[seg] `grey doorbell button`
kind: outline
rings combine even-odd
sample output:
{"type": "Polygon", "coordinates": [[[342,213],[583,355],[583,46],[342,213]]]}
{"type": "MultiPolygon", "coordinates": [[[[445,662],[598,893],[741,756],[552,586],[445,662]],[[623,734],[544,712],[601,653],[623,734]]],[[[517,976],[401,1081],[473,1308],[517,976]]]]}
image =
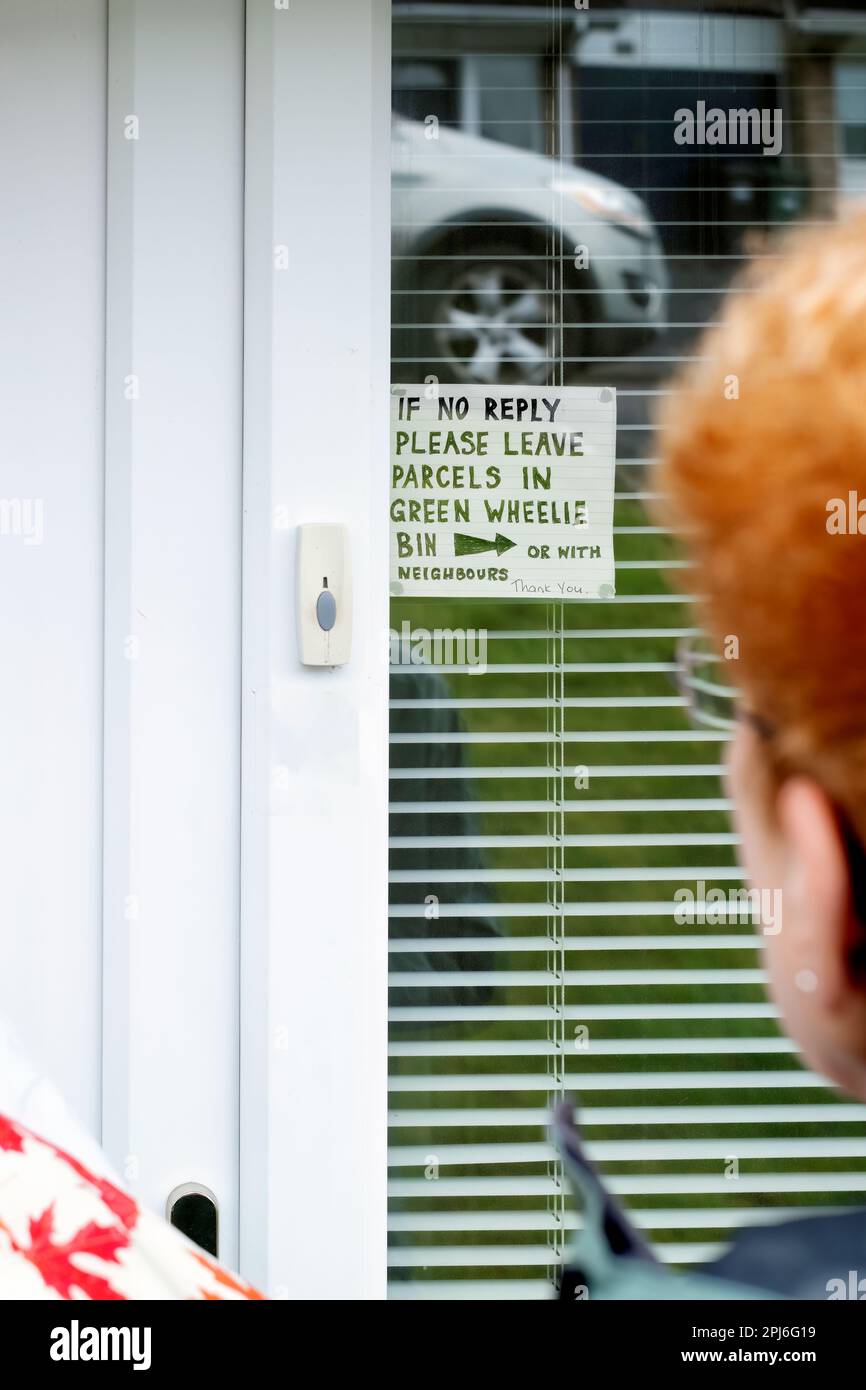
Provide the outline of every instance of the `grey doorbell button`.
{"type": "Polygon", "coordinates": [[[336,620],[336,601],[332,592],[326,587],[319,595],[316,604],[316,614],[319,625],[322,630],[328,632],[334,627],[336,620]]]}

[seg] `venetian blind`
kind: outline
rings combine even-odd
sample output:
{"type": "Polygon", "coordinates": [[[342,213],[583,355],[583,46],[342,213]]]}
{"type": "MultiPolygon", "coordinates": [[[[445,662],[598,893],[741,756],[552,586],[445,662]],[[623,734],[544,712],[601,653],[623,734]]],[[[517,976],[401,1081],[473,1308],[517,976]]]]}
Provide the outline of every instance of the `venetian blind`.
{"type": "Polygon", "coordinates": [[[748,250],[772,255],[770,234],[805,202],[805,181],[795,165],[699,158],[671,140],[671,113],[705,96],[786,105],[782,26],[740,22],[736,32],[671,19],[662,35],[628,22],[640,49],[633,63],[599,40],[577,42],[573,7],[544,5],[484,24],[481,5],[463,28],[453,5],[448,31],[431,30],[436,6],[395,7],[395,62],[410,54],[419,76],[411,114],[443,120],[438,137],[421,146],[416,128],[394,134],[394,381],[454,380],[455,363],[478,381],[537,370],[537,354],[512,340],[512,359],[476,332],[480,311],[511,303],[556,381],[616,385],[619,406],[615,524],[617,593],[603,602],[392,600],[392,629],[486,634],[485,669],[444,650],[413,666],[396,644],[391,693],[390,1296],[398,1298],[544,1298],[552,1294],[566,1239],[577,1221],[546,1126],[553,1101],[574,1094],[590,1154],[665,1260],[684,1265],[712,1257],[736,1226],[857,1200],[866,1189],[866,1129],[862,1107],[846,1103],[800,1065],[765,995],[760,931],[720,908],[701,920],[701,901],[742,884],[723,783],[724,721],[695,726],[676,682],[682,646],[696,636],[687,571],[652,516],[654,445],[651,411],[677,362],[696,355],[696,339],[748,250]],[[669,282],[664,330],[646,342],[629,275],[651,274],[652,242],[594,231],[596,259],[624,257],[618,289],[602,297],[592,276],[575,278],[556,191],[538,226],[528,226],[523,197],[530,176],[504,113],[511,55],[522,129],[538,105],[538,138],[559,170],[586,169],[642,194],[661,238],[669,282]],[[504,121],[501,141],[448,146],[442,134],[473,132],[471,111],[483,108],[504,121]],[[678,923],[674,894],[685,887],[696,896],[698,921],[678,923]],[[490,56],[496,97],[472,87],[490,56]],[[448,335],[449,314],[470,336],[448,335]],[[540,326],[530,292],[545,306],[540,326]]]}

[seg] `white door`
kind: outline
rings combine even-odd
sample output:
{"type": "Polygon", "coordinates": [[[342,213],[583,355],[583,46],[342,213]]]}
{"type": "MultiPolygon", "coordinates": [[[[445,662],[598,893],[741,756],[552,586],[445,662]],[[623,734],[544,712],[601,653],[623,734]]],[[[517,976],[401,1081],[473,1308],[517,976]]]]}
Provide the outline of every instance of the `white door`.
{"type": "Polygon", "coordinates": [[[0,0],[0,172],[11,195],[1,231],[4,317],[0,379],[0,621],[5,669],[0,704],[7,754],[1,786],[0,1008],[133,1189],[156,1210],[188,1182],[212,1192],[219,1211],[219,1255],[277,1295],[364,1296],[384,1289],[386,805],[386,452],[388,292],[388,12],[384,0],[180,0],[71,0],[66,6],[0,0]],[[354,572],[354,647],[339,671],[303,668],[296,650],[295,530],[305,520],[348,524],[354,572]]]}
{"type": "Polygon", "coordinates": [[[219,1199],[224,1256],[237,1258],[241,475],[242,461],[243,5],[237,0],[183,3],[77,0],[61,8],[4,0],[0,10],[3,114],[0,147],[7,210],[2,225],[4,304],[0,462],[4,523],[0,555],[5,668],[0,715],[11,754],[0,780],[3,871],[2,1011],[130,1184],[156,1209],[185,1180],[207,1185],[219,1199]]]}

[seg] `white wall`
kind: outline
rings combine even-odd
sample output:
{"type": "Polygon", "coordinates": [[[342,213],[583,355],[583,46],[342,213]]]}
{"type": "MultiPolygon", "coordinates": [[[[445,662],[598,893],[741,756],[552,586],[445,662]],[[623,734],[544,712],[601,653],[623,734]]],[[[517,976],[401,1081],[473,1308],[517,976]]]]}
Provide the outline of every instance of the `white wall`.
{"type": "Polygon", "coordinates": [[[15,530],[15,515],[0,516],[0,997],[0,1010],[12,1021],[32,1055],[58,1079],[72,1105],[95,1133],[99,1122],[100,978],[99,973],[102,674],[102,560],[105,147],[105,3],[97,0],[35,6],[31,0],[1,0],[0,13],[0,187],[4,188],[0,235],[0,502],[29,499],[42,504],[44,523],[43,543],[30,546],[15,530]]]}
{"type": "Polygon", "coordinates": [[[767,73],[781,71],[784,63],[784,37],[782,20],[774,18],[732,13],[706,13],[697,3],[690,14],[644,8],[630,12],[624,9],[606,13],[604,23],[593,23],[592,7],[575,13],[575,55],[581,64],[670,70],[672,55],[676,55],[676,68],[725,71],[767,73]]]}

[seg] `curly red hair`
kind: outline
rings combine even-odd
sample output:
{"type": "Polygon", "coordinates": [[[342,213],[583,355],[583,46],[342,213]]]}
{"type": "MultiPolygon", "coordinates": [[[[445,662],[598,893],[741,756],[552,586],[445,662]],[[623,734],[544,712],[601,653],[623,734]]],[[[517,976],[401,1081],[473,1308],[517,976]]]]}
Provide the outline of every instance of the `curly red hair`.
{"type": "Polygon", "coordinates": [[[866,840],[866,534],[833,532],[827,525],[837,500],[849,508],[849,493],[866,500],[866,213],[817,230],[797,231],[767,265],[754,265],[728,298],[721,322],[703,338],[704,360],[690,365],[662,412],[660,481],[671,521],[683,534],[693,557],[706,626],[719,641],[735,635],[740,646],[734,681],[754,709],[776,729],[769,751],[778,777],[796,771],[812,774],[847,813],[866,840]]]}

